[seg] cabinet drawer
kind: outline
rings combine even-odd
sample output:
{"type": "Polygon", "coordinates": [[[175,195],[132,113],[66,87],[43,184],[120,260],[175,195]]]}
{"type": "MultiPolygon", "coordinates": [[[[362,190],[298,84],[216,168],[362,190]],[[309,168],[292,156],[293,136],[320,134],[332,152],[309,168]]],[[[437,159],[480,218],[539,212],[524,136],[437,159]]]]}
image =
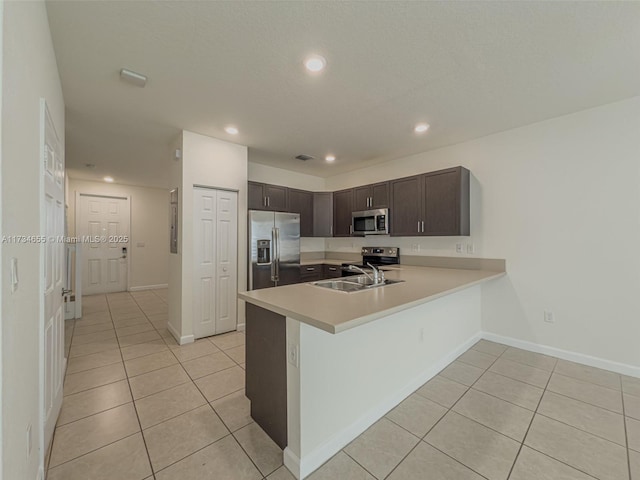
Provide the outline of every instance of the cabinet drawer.
{"type": "Polygon", "coordinates": [[[322,264],[315,264],[313,265],[304,265],[300,267],[300,278],[301,282],[307,282],[321,280],[322,278],[322,264]]]}
{"type": "Polygon", "coordinates": [[[323,277],[326,278],[332,278],[341,277],[342,275],[342,271],[340,266],[334,265],[329,265],[325,264],[324,266],[323,264],[323,277]]]}

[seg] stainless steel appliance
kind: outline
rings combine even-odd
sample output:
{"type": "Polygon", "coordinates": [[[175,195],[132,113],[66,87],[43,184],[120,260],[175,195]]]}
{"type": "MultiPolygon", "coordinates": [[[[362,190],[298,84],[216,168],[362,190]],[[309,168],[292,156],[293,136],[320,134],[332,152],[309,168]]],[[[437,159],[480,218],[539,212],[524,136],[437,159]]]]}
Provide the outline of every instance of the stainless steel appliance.
{"type": "Polygon", "coordinates": [[[356,236],[372,235],[376,234],[381,235],[389,234],[388,213],[388,208],[362,211],[357,211],[352,213],[352,234],[356,236]]]}
{"type": "Polygon", "coordinates": [[[249,210],[248,215],[249,261],[248,282],[248,289],[251,290],[298,283],[300,275],[300,215],[291,213],[260,211],[249,210]]]}
{"type": "Polygon", "coordinates": [[[352,263],[343,263],[342,266],[343,276],[349,276],[354,274],[354,272],[348,270],[348,265],[354,265],[363,269],[369,269],[368,263],[377,267],[383,267],[386,265],[395,265],[400,263],[400,252],[398,247],[362,247],[361,251],[362,257],[362,264],[352,263]]]}

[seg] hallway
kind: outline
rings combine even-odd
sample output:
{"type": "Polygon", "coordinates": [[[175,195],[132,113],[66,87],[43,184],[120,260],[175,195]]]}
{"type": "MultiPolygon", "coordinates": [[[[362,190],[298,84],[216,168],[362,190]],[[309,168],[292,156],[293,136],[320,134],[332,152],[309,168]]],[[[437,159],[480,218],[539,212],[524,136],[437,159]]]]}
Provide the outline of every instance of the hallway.
{"type": "Polygon", "coordinates": [[[224,478],[262,478],[282,466],[282,452],[249,417],[249,401],[244,397],[244,334],[236,331],[180,347],[166,328],[167,315],[166,290],[157,290],[83,297],[83,318],[66,322],[66,347],[69,360],[64,386],[65,395],[48,462],[48,480],[160,479],[190,478],[191,466],[205,457],[211,461],[211,470],[224,478]]]}

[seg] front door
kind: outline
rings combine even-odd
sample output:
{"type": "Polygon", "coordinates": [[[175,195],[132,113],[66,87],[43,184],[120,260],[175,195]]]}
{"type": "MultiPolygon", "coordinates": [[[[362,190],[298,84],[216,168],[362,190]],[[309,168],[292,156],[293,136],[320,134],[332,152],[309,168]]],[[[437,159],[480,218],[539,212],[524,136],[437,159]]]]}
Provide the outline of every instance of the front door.
{"type": "Polygon", "coordinates": [[[129,202],[127,198],[100,196],[79,194],[79,217],[77,233],[82,243],[82,294],[87,295],[127,291],[127,283],[129,244],[129,221],[130,217],[129,202]]]}
{"type": "Polygon", "coordinates": [[[194,287],[193,291],[194,325],[194,337],[199,338],[236,330],[237,304],[236,296],[237,290],[237,192],[226,191],[203,188],[194,188],[194,287]]]}
{"type": "Polygon", "coordinates": [[[64,234],[64,160],[61,143],[49,114],[46,104],[42,99],[41,106],[41,116],[42,140],[41,147],[43,180],[41,229],[43,237],[48,240],[42,244],[41,254],[43,282],[43,304],[41,322],[41,348],[42,355],[40,380],[43,436],[42,434],[42,458],[51,440],[62,402],[63,393],[62,389],[64,370],[64,324],[63,289],[65,282],[64,254],[65,250],[63,238],[64,234]]]}

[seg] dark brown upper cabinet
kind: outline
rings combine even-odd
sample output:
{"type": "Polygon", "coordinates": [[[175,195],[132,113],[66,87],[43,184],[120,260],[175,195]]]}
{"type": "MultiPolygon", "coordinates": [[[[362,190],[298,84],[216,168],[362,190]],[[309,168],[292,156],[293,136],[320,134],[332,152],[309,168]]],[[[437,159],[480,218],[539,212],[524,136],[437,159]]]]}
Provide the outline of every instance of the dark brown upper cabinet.
{"type": "Polygon", "coordinates": [[[312,192],[294,189],[289,189],[289,211],[292,213],[300,213],[300,237],[310,237],[314,236],[314,195],[312,192]]]}
{"type": "Polygon", "coordinates": [[[353,203],[353,192],[352,188],[347,190],[338,191],[333,193],[333,237],[346,236],[350,236],[351,234],[353,203]]]}
{"type": "Polygon", "coordinates": [[[422,190],[421,175],[414,176],[390,181],[391,193],[391,205],[389,214],[390,218],[390,234],[393,236],[416,236],[421,234],[422,200],[421,202],[422,190]]]}
{"type": "Polygon", "coordinates": [[[450,169],[423,174],[423,214],[424,224],[422,228],[422,235],[435,236],[470,236],[470,171],[462,167],[458,167],[450,169]]]}
{"type": "Polygon", "coordinates": [[[470,203],[469,190],[470,174],[468,170],[462,167],[452,168],[391,181],[391,197],[390,224],[392,236],[465,236],[470,234],[470,203]]]}
{"type": "Polygon", "coordinates": [[[353,188],[353,205],[354,211],[360,211],[379,208],[385,208],[389,207],[389,181],[380,183],[353,188]]]}
{"type": "Polygon", "coordinates": [[[313,192],[313,237],[333,237],[333,192],[313,192]]]}
{"type": "Polygon", "coordinates": [[[252,182],[248,182],[248,203],[249,209],[276,211],[281,211],[286,212],[288,207],[288,188],[283,186],[274,185],[252,182]]]}

